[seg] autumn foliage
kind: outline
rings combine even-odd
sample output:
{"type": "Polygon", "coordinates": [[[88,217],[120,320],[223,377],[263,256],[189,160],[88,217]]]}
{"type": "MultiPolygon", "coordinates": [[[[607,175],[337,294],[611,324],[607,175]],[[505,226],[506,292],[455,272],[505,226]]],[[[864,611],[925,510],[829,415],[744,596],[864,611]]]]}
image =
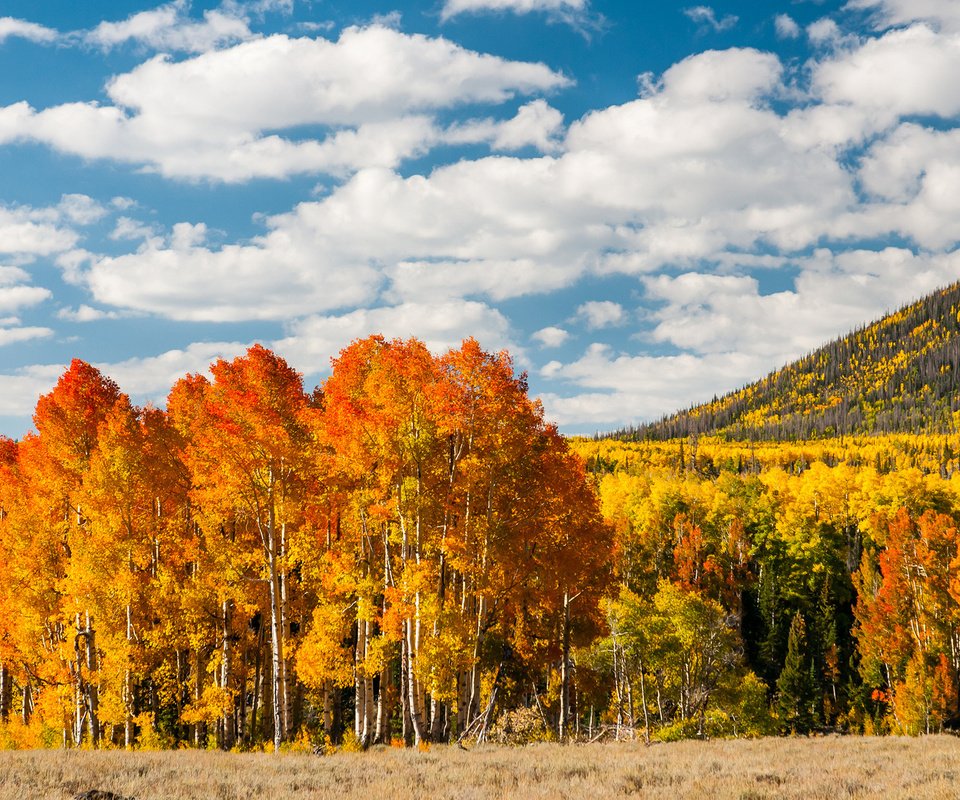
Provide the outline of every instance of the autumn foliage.
{"type": "Polygon", "coordinates": [[[434,742],[690,738],[826,731],[915,734],[944,731],[960,722],[960,445],[955,436],[902,435],[793,442],[733,441],[707,437],[641,442],[566,440],[548,423],[506,353],[488,354],[473,339],[438,357],[420,342],[374,337],[354,342],[335,359],[330,377],[312,393],[284,360],[261,346],[175,383],[164,410],[135,408],[114,382],[77,360],[36,406],[35,431],[19,442],[0,441],[0,745],[313,750],[334,745],[350,750],[385,744],[427,747],[434,742]]]}
{"type": "Polygon", "coordinates": [[[37,402],[34,435],[0,442],[0,705],[4,738],[20,746],[82,745],[255,747],[349,739],[360,747],[399,740],[411,744],[484,734],[497,708],[521,702],[577,644],[588,644],[602,624],[599,602],[609,581],[612,538],[581,462],[531,400],[507,353],[486,353],[472,340],[438,358],[421,343],[373,337],[353,343],[334,362],[332,375],[318,391],[306,393],[299,375],[274,353],[257,345],[235,361],[217,361],[206,375],[187,375],[172,388],[166,411],[134,408],[114,383],[82,361],[74,361],[53,390],[37,402]]]}

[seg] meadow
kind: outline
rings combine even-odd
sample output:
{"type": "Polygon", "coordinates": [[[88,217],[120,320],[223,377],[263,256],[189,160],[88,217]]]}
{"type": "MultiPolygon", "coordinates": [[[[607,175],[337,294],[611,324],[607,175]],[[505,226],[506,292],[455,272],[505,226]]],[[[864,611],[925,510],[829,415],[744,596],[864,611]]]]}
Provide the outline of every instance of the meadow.
{"type": "Polygon", "coordinates": [[[347,800],[358,798],[489,800],[502,798],[601,799],[627,796],[751,800],[766,798],[838,799],[843,798],[942,798],[955,796],[960,782],[960,746],[954,737],[833,737],[679,742],[646,746],[639,742],[580,745],[539,744],[521,748],[484,747],[468,750],[438,745],[426,751],[378,748],[366,753],[341,753],[323,756],[252,754],[194,751],[140,752],[63,750],[0,752],[0,800],[67,800],[93,788],[140,800],[186,800],[220,798],[235,800],[303,798],[347,800]]]}

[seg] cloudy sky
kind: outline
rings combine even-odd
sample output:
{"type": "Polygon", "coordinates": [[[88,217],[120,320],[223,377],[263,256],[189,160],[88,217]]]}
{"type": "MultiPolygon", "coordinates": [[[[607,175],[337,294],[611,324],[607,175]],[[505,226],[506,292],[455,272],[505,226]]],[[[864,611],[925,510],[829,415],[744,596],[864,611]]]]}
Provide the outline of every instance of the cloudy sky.
{"type": "Polygon", "coordinates": [[[869,319],[960,277],[960,2],[950,0],[721,0],[705,5],[637,0],[179,0],[158,6],[143,0],[0,0],[0,432],[17,438],[30,429],[32,408],[73,356],[97,364],[139,402],[161,404],[174,379],[261,341],[279,351],[315,386],[342,345],[369,333],[420,337],[438,352],[473,335],[488,349],[509,348],[551,417],[567,432],[593,432],[647,419],[737,387],[869,319]]]}

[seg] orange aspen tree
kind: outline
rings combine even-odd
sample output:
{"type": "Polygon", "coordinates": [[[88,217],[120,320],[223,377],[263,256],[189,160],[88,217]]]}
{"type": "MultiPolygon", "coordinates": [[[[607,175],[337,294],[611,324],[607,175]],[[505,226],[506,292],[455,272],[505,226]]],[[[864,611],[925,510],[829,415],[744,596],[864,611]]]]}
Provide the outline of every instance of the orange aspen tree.
{"type": "MultiPolygon", "coordinates": [[[[39,540],[47,540],[48,555],[60,563],[58,570],[63,578],[70,575],[73,551],[82,546],[89,533],[82,491],[102,423],[116,404],[127,402],[115,383],[85,362],[75,359],[51,391],[38,400],[34,420],[38,435],[31,447],[33,460],[30,471],[34,482],[30,488],[31,500],[47,506],[41,513],[47,519],[36,523],[49,526],[39,540]]],[[[79,745],[86,734],[92,744],[97,747],[101,735],[99,717],[99,683],[100,661],[97,643],[97,621],[84,597],[75,592],[60,598],[59,620],[49,631],[48,640],[57,642],[61,660],[72,676],[75,698],[72,733],[74,743],[79,745]]],[[[54,623],[49,617],[47,627],[54,623]]]]}
{"type": "MultiPolygon", "coordinates": [[[[299,531],[303,516],[303,488],[307,485],[310,407],[299,376],[285,361],[258,344],[231,362],[220,360],[211,366],[213,382],[194,376],[187,379],[188,387],[174,387],[169,410],[185,438],[185,461],[192,475],[191,499],[201,509],[208,528],[216,518],[225,529],[257,538],[260,553],[259,578],[266,583],[270,623],[272,738],[276,750],[293,729],[293,697],[295,678],[292,672],[289,611],[293,589],[287,552],[291,538],[299,531]]],[[[223,676],[221,683],[228,685],[230,676],[223,676]]],[[[225,618],[230,608],[223,608],[225,618]]]]}

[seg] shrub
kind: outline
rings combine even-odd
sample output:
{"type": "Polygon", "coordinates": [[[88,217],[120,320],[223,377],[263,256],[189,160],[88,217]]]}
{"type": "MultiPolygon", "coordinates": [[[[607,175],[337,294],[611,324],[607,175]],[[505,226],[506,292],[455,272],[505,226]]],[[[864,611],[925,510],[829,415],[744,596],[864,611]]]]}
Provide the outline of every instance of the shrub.
{"type": "Polygon", "coordinates": [[[489,734],[489,740],[494,743],[508,745],[524,745],[537,742],[550,741],[554,739],[553,732],[546,727],[539,711],[533,708],[520,708],[503,713],[499,718],[489,734]]]}

